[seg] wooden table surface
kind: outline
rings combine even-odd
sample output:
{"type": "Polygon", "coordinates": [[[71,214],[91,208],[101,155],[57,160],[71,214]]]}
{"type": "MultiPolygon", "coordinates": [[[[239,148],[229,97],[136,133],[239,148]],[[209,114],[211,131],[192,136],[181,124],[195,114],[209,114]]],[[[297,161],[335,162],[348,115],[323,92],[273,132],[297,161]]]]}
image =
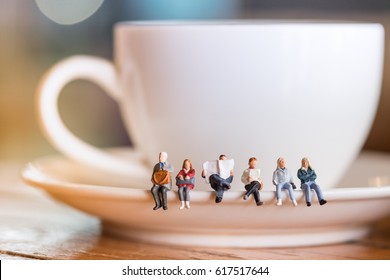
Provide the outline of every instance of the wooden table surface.
{"type": "Polygon", "coordinates": [[[325,246],[271,249],[273,248],[238,249],[234,248],[182,247],[154,245],[122,239],[102,233],[100,222],[97,218],[87,215],[51,199],[44,192],[22,183],[18,173],[23,164],[19,162],[2,162],[0,166],[0,259],[127,259],[287,259],[390,259],[390,216],[373,224],[371,234],[360,241],[325,246]]]}

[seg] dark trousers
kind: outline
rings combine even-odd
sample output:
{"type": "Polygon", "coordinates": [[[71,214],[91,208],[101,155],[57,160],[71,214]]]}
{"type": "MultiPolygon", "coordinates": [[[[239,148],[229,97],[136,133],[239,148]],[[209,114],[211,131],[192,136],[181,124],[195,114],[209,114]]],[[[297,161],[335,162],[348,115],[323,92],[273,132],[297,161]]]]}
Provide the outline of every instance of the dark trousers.
{"type": "Polygon", "coordinates": [[[245,186],[246,191],[247,191],[245,195],[248,197],[252,194],[253,194],[254,198],[256,203],[260,202],[260,196],[259,192],[260,184],[258,181],[252,181],[250,184],[246,185],[245,186]]]}
{"type": "Polygon", "coordinates": [[[225,179],[224,179],[219,176],[220,175],[214,174],[209,177],[209,181],[211,186],[217,193],[217,197],[222,198],[225,190],[227,190],[231,188],[230,183],[232,182],[233,178],[233,176],[231,176],[225,179]]]}
{"type": "Polygon", "coordinates": [[[166,207],[167,205],[167,191],[169,191],[169,189],[163,186],[159,185],[154,185],[151,189],[152,194],[157,207],[160,207],[161,205],[161,204],[166,207]]]}

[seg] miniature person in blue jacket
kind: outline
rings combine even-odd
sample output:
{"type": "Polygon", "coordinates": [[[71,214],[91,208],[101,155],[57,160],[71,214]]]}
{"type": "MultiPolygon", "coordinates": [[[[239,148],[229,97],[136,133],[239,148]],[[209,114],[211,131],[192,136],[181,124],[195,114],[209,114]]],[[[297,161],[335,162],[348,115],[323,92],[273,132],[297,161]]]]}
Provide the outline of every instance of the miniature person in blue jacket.
{"type": "Polygon", "coordinates": [[[301,181],[301,188],[305,193],[306,203],[309,208],[311,205],[311,190],[314,190],[316,192],[318,199],[320,205],[324,205],[328,202],[324,199],[322,192],[320,188],[316,183],[315,181],[317,177],[316,173],[315,172],[310,165],[309,161],[306,157],[301,160],[302,165],[297,174],[298,177],[301,181]]]}
{"type": "Polygon", "coordinates": [[[277,161],[277,167],[273,174],[273,183],[276,187],[277,206],[282,206],[281,192],[283,189],[287,189],[289,193],[290,198],[294,205],[295,206],[297,206],[297,202],[294,195],[293,188],[294,185],[292,176],[288,169],[285,166],[285,162],[284,158],[280,157],[277,161]]]}

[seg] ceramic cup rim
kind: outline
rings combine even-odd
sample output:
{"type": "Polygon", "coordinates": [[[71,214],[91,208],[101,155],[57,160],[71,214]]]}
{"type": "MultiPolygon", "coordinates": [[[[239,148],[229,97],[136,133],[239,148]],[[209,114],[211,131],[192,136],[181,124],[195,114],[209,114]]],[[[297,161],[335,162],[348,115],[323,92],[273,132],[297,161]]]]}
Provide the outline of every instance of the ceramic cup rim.
{"type": "Polygon", "coordinates": [[[134,27],[151,28],[156,27],[173,28],[182,27],[180,28],[193,27],[217,27],[215,28],[228,26],[233,27],[245,27],[284,26],[336,26],[341,25],[345,26],[349,25],[366,26],[382,26],[379,22],[364,21],[336,20],[328,19],[330,20],[306,19],[236,19],[232,20],[149,20],[127,21],[121,21],[114,24],[114,27],[134,27]]]}

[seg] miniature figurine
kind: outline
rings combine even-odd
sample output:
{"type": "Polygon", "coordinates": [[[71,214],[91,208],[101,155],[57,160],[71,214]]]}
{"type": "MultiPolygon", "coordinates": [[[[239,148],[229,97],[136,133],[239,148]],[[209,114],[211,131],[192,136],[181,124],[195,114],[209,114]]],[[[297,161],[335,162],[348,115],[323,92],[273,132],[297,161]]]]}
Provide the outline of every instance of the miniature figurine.
{"type": "Polygon", "coordinates": [[[293,187],[293,179],[291,174],[287,168],[285,166],[285,162],[284,158],[280,157],[277,161],[277,167],[273,174],[273,183],[276,187],[277,206],[281,206],[282,204],[281,194],[281,190],[286,189],[288,190],[290,198],[294,205],[294,206],[298,206],[294,196],[293,187]]]}
{"type": "Polygon", "coordinates": [[[232,183],[234,175],[233,167],[234,167],[234,159],[227,159],[226,155],[220,155],[218,160],[208,161],[203,164],[202,177],[206,179],[206,183],[209,183],[216,192],[216,197],[215,202],[220,203],[223,198],[224,191],[228,190],[231,188],[230,184],[232,183]]]}
{"type": "Polygon", "coordinates": [[[301,181],[301,189],[303,189],[305,193],[306,203],[309,208],[311,205],[311,190],[314,190],[316,192],[318,199],[320,205],[324,205],[328,202],[324,199],[322,192],[320,188],[316,183],[315,181],[317,177],[316,173],[315,172],[310,165],[309,161],[306,157],[302,159],[301,163],[302,165],[300,169],[298,170],[297,175],[298,177],[301,181]]]}
{"type": "Polygon", "coordinates": [[[155,165],[153,169],[152,179],[153,186],[151,189],[152,194],[155,201],[155,206],[152,210],[157,210],[162,206],[164,210],[168,210],[167,201],[167,192],[171,189],[172,185],[171,174],[174,170],[172,165],[167,161],[168,156],[166,152],[160,152],[159,157],[159,162],[155,165]]]}
{"type": "Polygon", "coordinates": [[[247,200],[252,193],[253,195],[257,206],[259,206],[263,204],[264,203],[260,201],[260,197],[259,190],[261,190],[263,186],[263,182],[260,178],[260,169],[256,168],[257,164],[257,160],[255,157],[251,157],[248,163],[249,167],[243,171],[241,178],[242,183],[246,184],[245,185],[246,192],[244,196],[244,200],[247,200]]]}
{"type": "Polygon", "coordinates": [[[176,185],[178,186],[178,190],[179,198],[181,202],[180,210],[184,209],[185,206],[188,210],[190,207],[190,190],[194,189],[195,179],[195,170],[193,169],[191,161],[189,159],[185,159],[183,163],[182,168],[176,177],[176,185]]]}

